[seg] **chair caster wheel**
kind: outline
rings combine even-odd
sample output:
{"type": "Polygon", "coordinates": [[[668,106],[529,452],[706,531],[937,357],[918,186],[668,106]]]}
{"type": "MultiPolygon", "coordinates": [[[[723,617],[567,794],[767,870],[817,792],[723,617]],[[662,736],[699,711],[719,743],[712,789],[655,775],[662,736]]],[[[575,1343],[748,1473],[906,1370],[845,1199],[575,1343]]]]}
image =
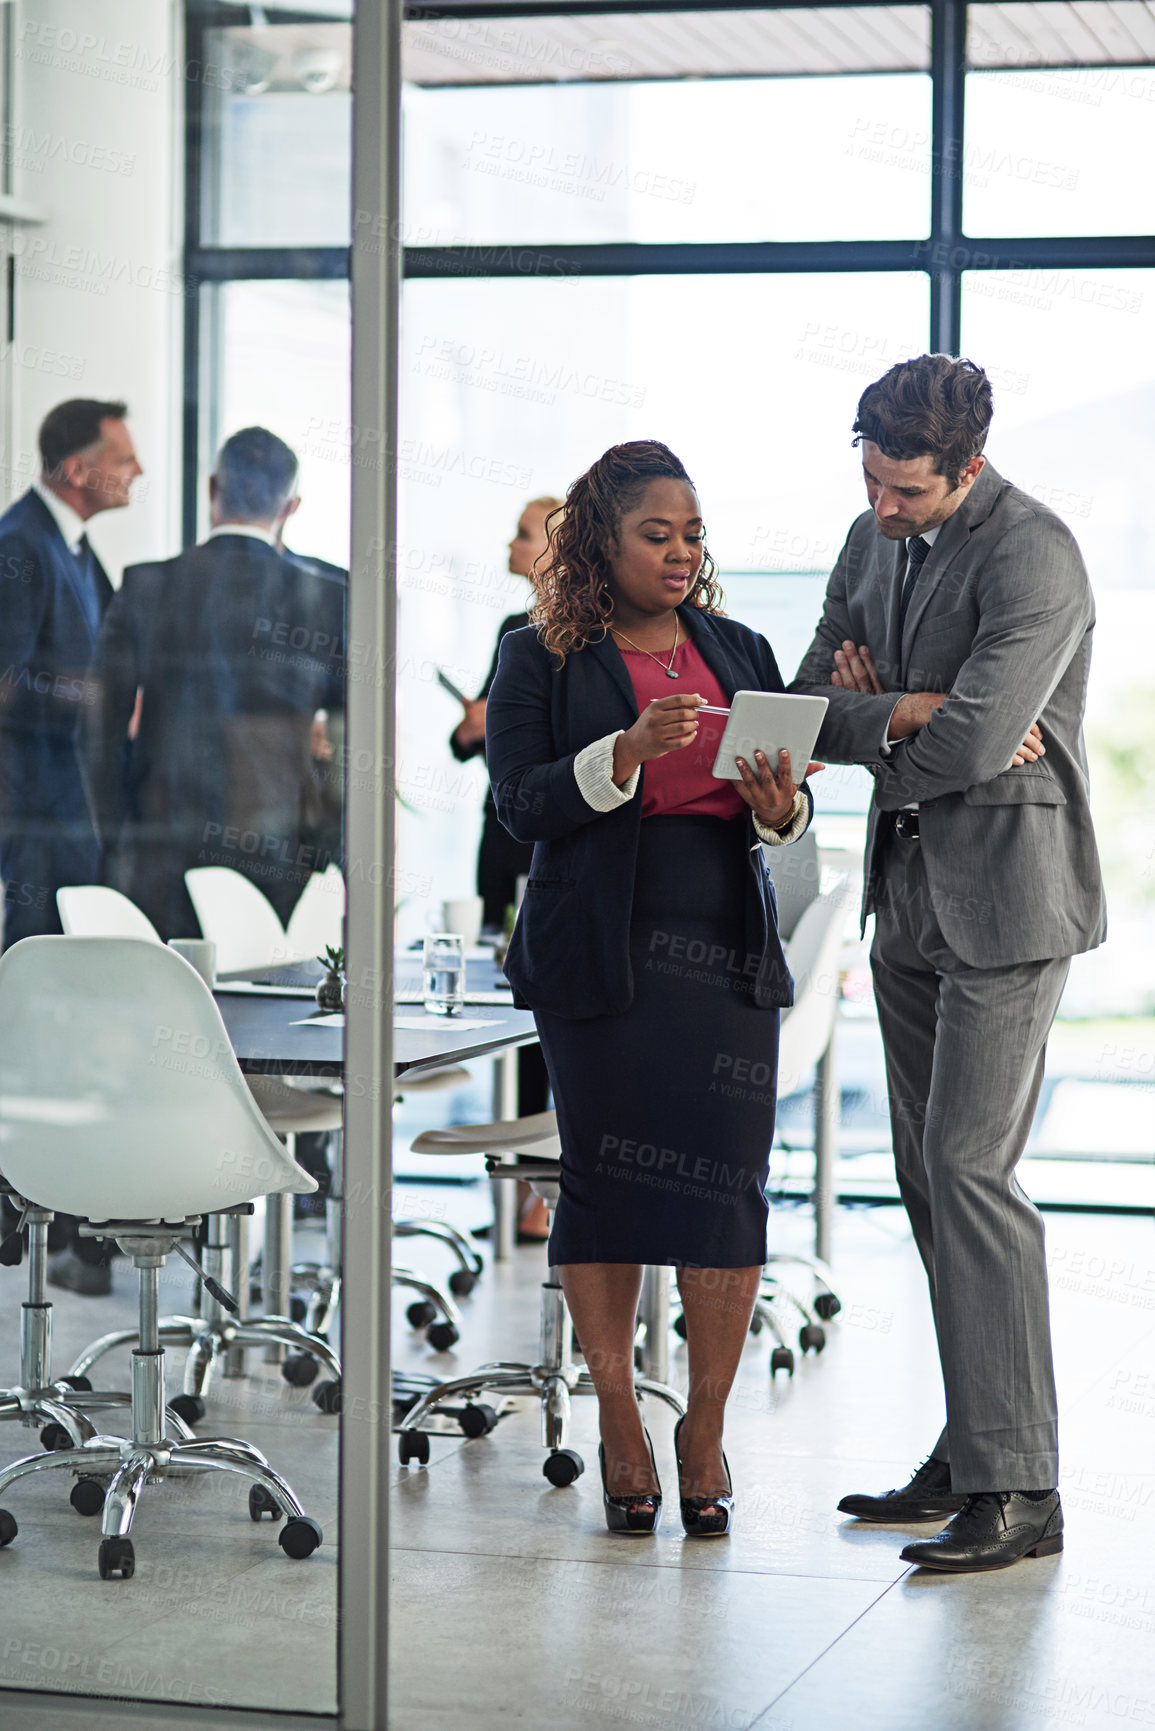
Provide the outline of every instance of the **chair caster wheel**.
{"type": "Polygon", "coordinates": [[[306,1323],[308,1311],[308,1304],[306,1300],[298,1296],[293,1296],[290,1300],[289,1312],[291,1321],[299,1325],[306,1323]]]}
{"type": "Polygon", "coordinates": [[[342,1390],[340,1380],[325,1380],[317,1385],[312,1392],[312,1400],[321,1412],[331,1415],[341,1414],[342,1406],[342,1390]]]}
{"type": "Polygon", "coordinates": [[[543,1464],[542,1473],[555,1488],[562,1488],[571,1484],[584,1472],[584,1461],[576,1451],[566,1448],[551,1453],[543,1464]]]}
{"type": "Polygon", "coordinates": [[[77,1392],[91,1392],[93,1387],[89,1378],[84,1375],[73,1376],[66,1375],[58,1379],[61,1385],[77,1392]]]}
{"type": "Polygon", "coordinates": [[[318,1374],[319,1368],[316,1360],[309,1354],[301,1352],[289,1354],[281,1364],[281,1375],[286,1382],[295,1387],[304,1387],[314,1382],[318,1374]]]}
{"type": "Polygon", "coordinates": [[[785,1370],[791,1377],[794,1372],[794,1355],[791,1349],[783,1346],[778,1346],[773,1349],[770,1359],[770,1372],[772,1376],[780,1369],[785,1370]]]}
{"type": "Polygon", "coordinates": [[[11,1544],[18,1534],[18,1526],[14,1517],[6,1510],[0,1509],[0,1549],[11,1544]]]}
{"type": "Polygon", "coordinates": [[[448,1351],[457,1343],[460,1337],[456,1328],[451,1322],[443,1321],[431,1324],[426,1330],[426,1341],[437,1351],[448,1351]]]}
{"type": "Polygon", "coordinates": [[[40,1441],[44,1449],[48,1452],[53,1452],[73,1447],[73,1441],[68,1431],[62,1426],[55,1422],[49,1422],[40,1430],[40,1441]]]}
{"type": "Polygon", "coordinates": [[[449,1277],[448,1284],[450,1292],[455,1296],[462,1297],[469,1295],[477,1283],[477,1277],[472,1271],[465,1269],[457,1269],[449,1277]]]}
{"type": "Polygon", "coordinates": [[[78,1478],[70,1494],[70,1504],[82,1516],[89,1517],[99,1514],[103,1508],[105,1499],[105,1488],[96,1478],[78,1478]]]}
{"type": "Polygon", "coordinates": [[[101,1580],[105,1580],[119,1576],[127,1580],[133,1576],[135,1567],[134,1549],[131,1540],[125,1537],[110,1537],[101,1540],[98,1556],[98,1567],[101,1580]]]}
{"type": "Polygon", "coordinates": [[[289,1557],[300,1560],[309,1556],[322,1542],[323,1537],[322,1530],[317,1522],[308,1517],[293,1517],[285,1523],[278,1535],[278,1543],[289,1557]]]}
{"type": "Polygon", "coordinates": [[[818,1294],[814,1301],[814,1308],[817,1315],[825,1321],[833,1319],[842,1310],[841,1302],[835,1294],[827,1290],[818,1294]]]}
{"type": "Polygon", "coordinates": [[[476,1404],[470,1403],[463,1409],[458,1420],[460,1428],[465,1436],[476,1439],[487,1434],[495,1429],[498,1422],[498,1414],[492,1406],[481,1403],[476,1404]]]}
{"type": "Polygon", "coordinates": [[[204,1418],[206,1410],[205,1403],[201,1396],[184,1393],[175,1395],[168,1403],[173,1412],[188,1425],[195,1424],[204,1418]]]}
{"type": "Polygon", "coordinates": [[[756,1311],[752,1314],[749,1326],[749,1335],[756,1337],[761,1334],[765,1325],[762,1317],[756,1311]]]}
{"type": "Polygon", "coordinates": [[[270,1515],[274,1521],[280,1520],[283,1512],[266,1487],[260,1484],[252,1484],[249,1489],[248,1504],[250,1519],[255,1523],[259,1523],[265,1514],[270,1515]]]}
{"type": "Polygon", "coordinates": [[[438,1314],[436,1306],[430,1300],[420,1300],[412,1303],[407,1307],[406,1315],[411,1327],[415,1329],[421,1329],[436,1321],[438,1314]]]}
{"type": "Polygon", "coordinates": [[[679,1313],[673,1323],[674,1332],[684,1341],[687,1337],[687,1326],[684,1313],[679,1313]]]}
{"type": "Polygon", "coordinates": [[[824,1329],[814,1324],[807,1324],[799,1331],[799,1340],[803,1353],[813,1349],[817,1354],[823,1350],[826,1343],[826,1337],[824,1329]]]}
{"type": "Polygon", "coordinates": [[[415,1460],[420,1465],[427,1465],[430,1457],[430,1449],[429,1436],[425,1433],[414,1430],[401,1431],[398,1447],[399,1462],[404,1466],[415,1460]]]}

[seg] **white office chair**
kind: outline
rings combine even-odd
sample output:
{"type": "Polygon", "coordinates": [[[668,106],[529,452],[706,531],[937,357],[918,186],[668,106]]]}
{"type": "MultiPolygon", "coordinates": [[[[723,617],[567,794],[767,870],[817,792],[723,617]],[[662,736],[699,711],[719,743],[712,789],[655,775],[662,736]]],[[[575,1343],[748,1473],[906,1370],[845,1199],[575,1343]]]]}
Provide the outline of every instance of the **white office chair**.
{"type": "Polygon", "coordinates": [[[247,968],[262,968],[294,960],[281,919],[258,886],[230,867],[196,867],[185,872],[185,882],[204,936],[215,942],[217,974],[235,973],[247,968]]]}
{"type": "MultiPolygon", "coordinates": [[[[244,1350],[263,1345],[268,1363],[279,1363],[285,1380],[297,1387],[313,1382],[322,1366],[330,1375],[313,1389],[312,1400],[323,1413],[340,1412],[341,1366],[337,1353],[315,1323],[304,1327],[292,1319],[289,1301],[292,1217],[291,1194],[282,1188],[266,1193],[258,1187],[253,1195],[265,1195],[265,1254],[262,1261],[265,1315],[247,1316],[248,1248],[248,1211],[206,1211],[202,1268],[209,1281],[239,1296],[232,1310],[223,1304],[207,1281],[201,1316],[168,1315],[158,1320],[158,1335],[165,1347],[188,1347],[182,1391],[171,1398],[171,1410],[189,1425],[205,1417],[205,1400],[215,1368],[222,1363],[229,1378],[245,1375],[244,1350]]],[[[242,1079],[268,1129],[288,1143],[286,1154],[293,1166],[291,1137],[297,1132],[338,1130],[341,1123],[341,1098],[292,1087],[278,1077],[253,1075],[242,1079]]],[[[109,1352],[138,1342],[137,1329],[111,1331],[92,1342],[71,1364],[68,1377],[86,1379],[96,1362],[109,1352]]],[[[322,1271],[327,1281],[325,1319],[327,1325],[339,1299],[339,1263],[322,1271]]]]}
{"type": "MultiPolygon", "coordinates": [[[[449,1399],[463,1398],[467,1404],[456,1413],[463,1433],[476,1438],[495,1428],[499,1414],[491,1407],[475,1400],[478,1395],[490,1391],[505,1396],[536,1396],[541,1402],[542,1446],[549,1451],[541,1471],[555,1488],[571,1484],[585,1468],[580,1454],[566,1446],[572,1394],[595,1394],[592,1376],[574,1364],[572,1356],[572,1324],[556,1270],[550,1269],[542,1288],[539,1359],[536,1365],[501,1362],[484,1365],[470,1375],[441,1383],[423,1395],[406,1413],[399,1441],[400,1463],[429,1461],[430,1444],[422,1423],[449,1399]]],[[[505,1122],[459,1126],[422,1133],[413,1143],[415,1153],[455,1155],[484,1152],[493,1178],[524,1179],[545,1202],[550,1216],[558,1196],[561,1144],[553,1111],[505,1122]],[[518,1165],[500,1159],[510,1153],[526,1157],[518,1165]]],[[[663,1399],[680,1417],[686,1408],[676,1392],[663,1383],[640,1377],[635,1380],[636,1393],[663,1399]]]]}
{"type": "MultiPolygon", "coordinates": [[[[246,1338],[211,1296],[200,1319],[168,1315],[160,1321],[161,1337],[170,1345],[186,1344],[191,1348],[182,1390],[170,1405],[186,1421],[196,1422],[205,1415],[204,1397],[217,1360],[225,1360],[227,1376],[244,1375],[244,1346],[265,1342],[268,1361],[280,1363],[286,1379],[299,1387],[313,1381],[322,1362],[332,1375],[314,1391],[313,1399],[325,1412],[339,1410],[340,1363],[325,1341],[318,1346],[312,1336],[328,1331],[339,1297],[339,1262],[318,1270],[301,1265],[300,1280],[309,1280],[316,1297],[307,1329],[298,1329],[290,1315],[288,1263],[291,1259],[291,1202],[276,1194],[266,1201],[266,1243],[273,1251],[263,1260],[265,1317],[252,1322],[246,1315],[247,1218],[235,1214],[208,1222],[204,1264],[210,1275],[230,1289],[240,1288],[246,1338]]],[[[162,942],[151,923],[128,898],[104,886],[72,886],[56,892],[61,919],[67,935],[139,937],[162,942]]],[[[329,1131],[341,1128],[340,1097],[293,1087],[275,1077],[252,1076],[246,1083],[275,1133],[286,1138],[309,1131],[329,1131]]],[[[98,1338],[71,1366],[67,1379],[84,1384],[90,1369],[107,1351],[136,1341],[136,1330],[121,1330],[98,1338]]],[[[235,873],[225,873],[241,882],[276,917],[261,894],[235,873]]]]}
{"type": "Polygon", "coordinates": [[[321,956],[327,947],[342,948],[346,897],[344,878],[337,865],[330,864],[323,873],[311,874],[289,920],[286,932],[287,943],[295,957],[321,956]]]}
{"type": "MultiPolygon", "coordinates": [[[[824,1166],[834,1158],[833,1132],[820,1121],[827,1104],[823,1090],[837,1088],[831,1059],[840,989],[839,960],[850,904],[843,881],[804,907],[783,949],[795,984],[795,1004],[781,1015],[779,1044],[778,1091],[780,1099],[796,1091],[813,1069],[828,1065],[831,1072],[820,1079],[815,1108],[816,1212],[828,1207],[832,1175],[824,1166]]],[[[768,1325],[778,1341],[769,1360],[772,1375],[778,1369],[793,1371],[793,1352],[787,1345],[775,1308],[779,1302],[789,1307],[803,1318],[798,1337],[801,1350],[821,1351],[826,1341],[822,1324],[837,1315],[842,1305],[833,1290],[831,1271],[825,1259],[772,1252],[768,1257],[755,1316],[768,1325]],[[775,1268],[791,1265],[808,1271],[816,1288],[812,1302],[775,1277],[775,1268]]]]}
{"type": "MultiPolygon", "coordinates": [[[[92,1236],[114,1239],[139,1270],[139,1345],[132,1358],[132,1435],[98,1434],[76,1447],[19,1460],[0,1473],[0,1495],[25,1475],[63,1469],[79,1475],[70,1500],[80,1514],[102,1513],[100,1577],[131,1576],[135,1562],[130,1530],[138,1500],[149,1482],[213,1471],[233,1472],[248,1480],[250,1517],[287,1517],[278,1539],[288,1556],[308,1556],[323,1539],[289,1487],[253,1445],[233,1437],[166,1442],[164,1354],[158,1330],[158,1274],[168,1255],[177,1250],[196,1269],[182,1244],[203,1215],[250,1206],[255,1197],[275,1192],[308,1193],[316,1183],[292,1161],[261,1115],[243,1079],[212,996],[193,968],[165,947],[144,940],[47,936],[25,939],[0,956],[0,1135],[5,1175],[14,1189],[53,1210],[79,1216],[92,1236]]],[[[13,1515],[0,1507],[0,1547],[10,1544],[19,1532],[13,1515]]],[[[228,1308],[234,1301],[218,1287],[216,1295],[228,1308]]]]}
{"type": "Polygon", "coordinates": [[[130,899],[114,889],[98,885],[77,885],[57,889],[56,897],[61,922],[65,935],[135,937],[161,943],[159,935],[149,919],[130,899]]]}

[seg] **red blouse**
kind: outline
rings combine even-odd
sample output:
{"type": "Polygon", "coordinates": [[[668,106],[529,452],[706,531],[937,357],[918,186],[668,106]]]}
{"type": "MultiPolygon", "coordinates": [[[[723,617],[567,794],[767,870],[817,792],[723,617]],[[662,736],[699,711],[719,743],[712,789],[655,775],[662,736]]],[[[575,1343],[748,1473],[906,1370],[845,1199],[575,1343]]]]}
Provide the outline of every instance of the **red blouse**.
{"type": "MultiPolygon", "coordinates": [[[[702,815],[730,819],[749,810],[729,781],[715,779],[711,772],[727,717],[710,715],[700,717],[697,737],[692,744],[647,762],[643,767],[642,818],[660,815],[702,815]]],[[[643,652],[632,650],[617,638],[632,683],[640,713],[651,701],[683,692],[697,693],[710,705],[729,708],[728,699],[692,641],[686,639],[677,650],[672,665],[679,677],[676,682],[666,677],[665,666],[668,656],[661,656],[661,665],[643,652]]]]}

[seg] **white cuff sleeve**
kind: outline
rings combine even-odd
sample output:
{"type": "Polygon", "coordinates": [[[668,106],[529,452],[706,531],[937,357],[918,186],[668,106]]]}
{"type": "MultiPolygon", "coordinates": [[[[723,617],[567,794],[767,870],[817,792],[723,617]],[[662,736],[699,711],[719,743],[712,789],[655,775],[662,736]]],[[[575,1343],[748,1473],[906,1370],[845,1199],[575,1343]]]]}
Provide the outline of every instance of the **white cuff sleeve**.
{"type": "Polygon", "coordinates": [[[889,738],[889,726],[894,714],[893,709],[884,729],[880,749],[883,759],[891,758],[896,742],[891,742],[889,738]]]}
{"type": "Polygon", "coordinates": [[[784,829],[772,829],[765,826],[754,816],[754,827],[760,841],[771,846],[787,845],[799,839],[805,832],[809,823],[810,809],[809,802],[802,790],[797,790],[795,796],[794,805],[788,826],[784,829]]]}
{"type": "Polygon", "coordinates": [[[597,812],[606,813],[628,803],[637,791],[641,768],[635,770],[626,783],[619,787],[613,782],[613,758],[615,742],[623,730],[619,730],[588,745],[575,755],[574,772],[579,791],[589,806],[597,812]]]}

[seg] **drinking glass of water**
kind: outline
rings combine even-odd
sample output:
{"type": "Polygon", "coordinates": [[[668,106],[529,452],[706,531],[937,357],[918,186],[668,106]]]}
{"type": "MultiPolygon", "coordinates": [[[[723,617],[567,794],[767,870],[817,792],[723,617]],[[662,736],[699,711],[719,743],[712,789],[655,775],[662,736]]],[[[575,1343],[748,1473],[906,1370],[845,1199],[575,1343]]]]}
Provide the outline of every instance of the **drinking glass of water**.
{"type": "Polygon", "coordinates": [[[425,937],[423,959],[423,998],[425,1010],[429,1013],[449,1016],[458,1013],[463,1006],[465,994],[465,979],[464,938],[461,934],[437,933],[425,937]]]}

